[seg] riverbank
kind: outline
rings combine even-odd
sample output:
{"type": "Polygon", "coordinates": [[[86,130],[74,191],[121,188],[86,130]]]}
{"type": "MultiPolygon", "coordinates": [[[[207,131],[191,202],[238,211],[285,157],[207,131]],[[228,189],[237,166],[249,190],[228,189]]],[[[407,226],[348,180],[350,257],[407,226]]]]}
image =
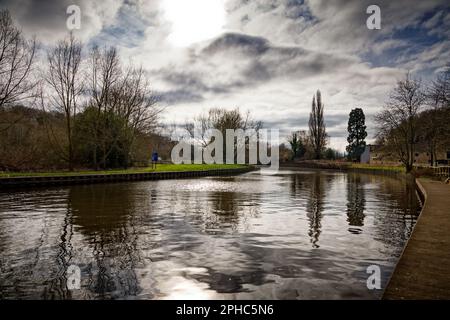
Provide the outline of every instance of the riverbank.
{"type": "Polygon", "coordinates": [[[280,163],[280,168],[291,169],[305,169],[328,170],[349,171],[378,174],[390,175],[405,174],[405,168],[401,166],[379,166],[367,164],[353,163],[349,162],[335,161],[306,160],[304,161],[288,162],[280,163]]]}
{"type": "Polygon", "coordinates": [[[0,189],[19,187],[36,186],[83,184],[106,182],[114,182],[140,180],[155,180],[168,179],[187,178],[222,175],[232,175],[239,174],[255,170],[254,166],[241,165],[233,164],[229,165],[225,164],[183,164],[179,165],[171,164],[159,164],[156,169],[146,168],[119,170],[95,171],[80,171],[70,172],[66,171],[56,172],[11,173],[0,173],[0,189]]]}
{"type": "Polygon", "coordinates": [[[403,299],[450,299],[450,186],[438,181],[420,178],[416,180],[419,188],[425,199],[423,209],[402,255],[386,288],[383,298],[396,300],[403,299]]]}

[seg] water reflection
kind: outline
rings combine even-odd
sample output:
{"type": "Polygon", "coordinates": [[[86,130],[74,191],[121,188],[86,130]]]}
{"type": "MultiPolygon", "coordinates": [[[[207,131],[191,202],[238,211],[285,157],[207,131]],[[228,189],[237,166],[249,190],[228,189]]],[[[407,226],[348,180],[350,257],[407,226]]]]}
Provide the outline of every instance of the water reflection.
{"type": "Polygon", "coordinates": [[[59,240],[60,240],[56,247],[55,267],[56,267],[55,273],[44,281],[45,289],[42,294],[42,299],[67,299],[71,297],[70,293],[67,289],[66,284],[67,279],[66,275],[66,271],[70,263],[72,256],[72,252],[73,246],[71,245],[71,241],[73,234],[72,211],[67,209],[62,222],[59,240]]]}
{"type": "Polygon", "coordinates": [[[319,247],[318,243],[321,230],[321,223],[324,206],[325,188],[324,180],[326,176],[322,175],[318,172],[314,173],[310,180],[310,194],[307,200],[306,210],[309,221],[309,229],[308,234],[313,247],[317,248],[319,247]]]}
{"type": "Polygon", "coordinates": [[[330,188],[331,187],[336,176],[332,174],[325,174],[318,172],[313,172],[304,174],[306,173],[292,175],[290,188],[291,196],[295,198],[306,199],[305,210],[309,222],[308,235],[313,248],[319,248],[319,239],[321,232],[323,215],[325,203],[325,199],[330,188]]]}
{"type": "Polygon", "coordinates": [[[210,192],[211,208],[207,214],[206,213],[207,218],[205,222],[205,230],[215,230],[220,231],[221,227],[225,226],[229,226],[234,230],[238,225],[240,217],[239,214],[238,194],[234,192],[210,192]]]}
{"type": "MultiPolygon", "coordinates": [[[[349,226],[358,227],[364,226],[364,222],[365,214],[364,212],[366,203],[364,185],[362,176],[358,174],[349,173],[347,183],[347,219],[349,226]]],[[[357,233],[361,232],[362,228],[349,228],[349,232],[357,233]]]]}
{"type": "Polygon", "coordinates": [[[388,277],[414,224],[418,208],[414,190],[408,182],[390,178],[354,174],[282,171],[276,175],[248,174],[236,177],[216,177],[188,180],[176,180],[107,184],[44,189],[13,193],[0,193],[0,298],[89,299],[137,298],[142,299],[192,298],[256,299],[368,298],[377,298],[379,293],[366,290],[366,265],[375,263],[383,266],[384,276],[388,277]],[[81,290],[70,291],[66,287],[67,267],[72,264],[79,266],[82,273],[81,290]]]}
{"type": "Polygon", "coordinates": [[[95,293],[101,299],[137,295],[140,290],[138,280],[134,270],[142,260],[138,246],[138,235],[135,225],[135,216],[138,191],[132,183],[123,188],[118,188],[114,185],[105,185],[102,189],[95,186],[79,186],[71,188],[69,194],[69,211],[73,213],[72,222],[80,233],[91,243],[92,261],[79,265],[86,273],[89,290],[95,293]]]}
{"type": "Polygon", "coordinates": [[[417,213],[420,209],[420,203],[419,203],[415,186],[409,179],[403,178],[400,183],[394,179],[383,178],[383,188],[378,192],[373,194],[377,201],[385,203],[387,211],[380,211],[375,213],[375,217],[374,226],[377,230],[376,239],[384,243],[388,246],[395,246],[406,241],[410,236],[417,218],[417,213]],[[394,217],[397,223],[392,224],[391,222],[394,217]],[[401,224],[401,228],[397,228],[397,224],[401,224]],[[389,215],[388,212],[393,212],[394,214],[389,215]]]}

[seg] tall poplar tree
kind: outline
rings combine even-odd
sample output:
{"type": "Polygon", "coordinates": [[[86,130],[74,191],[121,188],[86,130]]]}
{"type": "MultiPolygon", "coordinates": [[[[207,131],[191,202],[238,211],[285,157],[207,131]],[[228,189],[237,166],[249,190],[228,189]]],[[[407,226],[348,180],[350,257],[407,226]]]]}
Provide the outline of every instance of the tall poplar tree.
{"type": "Polygon", "coordinates": [[[324,150],[327,142],[327,137],[324,119],[323,115],[324,107],[321,98],[321,93],[318,89],[317,92],[312,101],[312,109],[310,114],[309,123],[309,136],[311,145],[313,150],[313,154],[315,159],[321,159],[324,150]]]}

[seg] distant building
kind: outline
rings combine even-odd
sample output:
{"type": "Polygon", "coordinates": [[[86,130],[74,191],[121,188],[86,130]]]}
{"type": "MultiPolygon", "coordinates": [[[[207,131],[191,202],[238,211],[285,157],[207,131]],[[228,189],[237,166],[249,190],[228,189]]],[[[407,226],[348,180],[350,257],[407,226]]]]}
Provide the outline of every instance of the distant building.
{"type": "Polygon", "coordinates": [[[360,162],[363,163],[367,164],[372,163],[375,161],[379,160],[380,146],[374,145],[366,145],[364,152],[361,154],[360,158],[360,162]]]}
{"type": "MultiPolygon", "coordinates": [[[[381,146],[377,145],[366,145],[366,147],[360,158],[360,163],[371,164],[391,164],[395,165],[400,163],[400,161],[395,154],[389,153],[384,152],[381,146]]],[[[431,155],[427,152],[421,151],[417,151],[414,155],[414,165],[431,165],[431,155]]],[[[437,151],[436,157],[437,155],[436,163],[439,165],[450,165],[450,150],[444,150],[437,151]]]]}

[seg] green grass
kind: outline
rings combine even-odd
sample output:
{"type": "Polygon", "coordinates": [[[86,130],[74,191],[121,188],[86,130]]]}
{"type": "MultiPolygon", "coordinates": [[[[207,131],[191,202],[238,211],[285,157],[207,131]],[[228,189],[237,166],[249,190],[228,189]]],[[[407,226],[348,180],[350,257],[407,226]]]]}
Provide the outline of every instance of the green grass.
{"type": "Polygon", "coordinates": [[[0,172],[0,178],[17,177],[40,177],[63,176],[68,176],[106,174],[127,174],[132,173],[165,172],[193,171],[221,169],[234,169],[247,167],[246,165],[234,164],[163,164],[158,164],[156,170],[149,167],[145,168],[138,168],[118,170],[108,170],[96,171],[92,170],[78,171],[69,172],[71,171],[40,172],[0,172]]]}
{"type": "Polygon", "coordinates": [[[373,165],[359,164],[355,164],[355,163],[350,165],[351,168],[365,169],[374,170],[394,171],[399,172],[405,172],[405,168],[402,166],[384,166],[378,165],[380,166],[373,165]]]}

